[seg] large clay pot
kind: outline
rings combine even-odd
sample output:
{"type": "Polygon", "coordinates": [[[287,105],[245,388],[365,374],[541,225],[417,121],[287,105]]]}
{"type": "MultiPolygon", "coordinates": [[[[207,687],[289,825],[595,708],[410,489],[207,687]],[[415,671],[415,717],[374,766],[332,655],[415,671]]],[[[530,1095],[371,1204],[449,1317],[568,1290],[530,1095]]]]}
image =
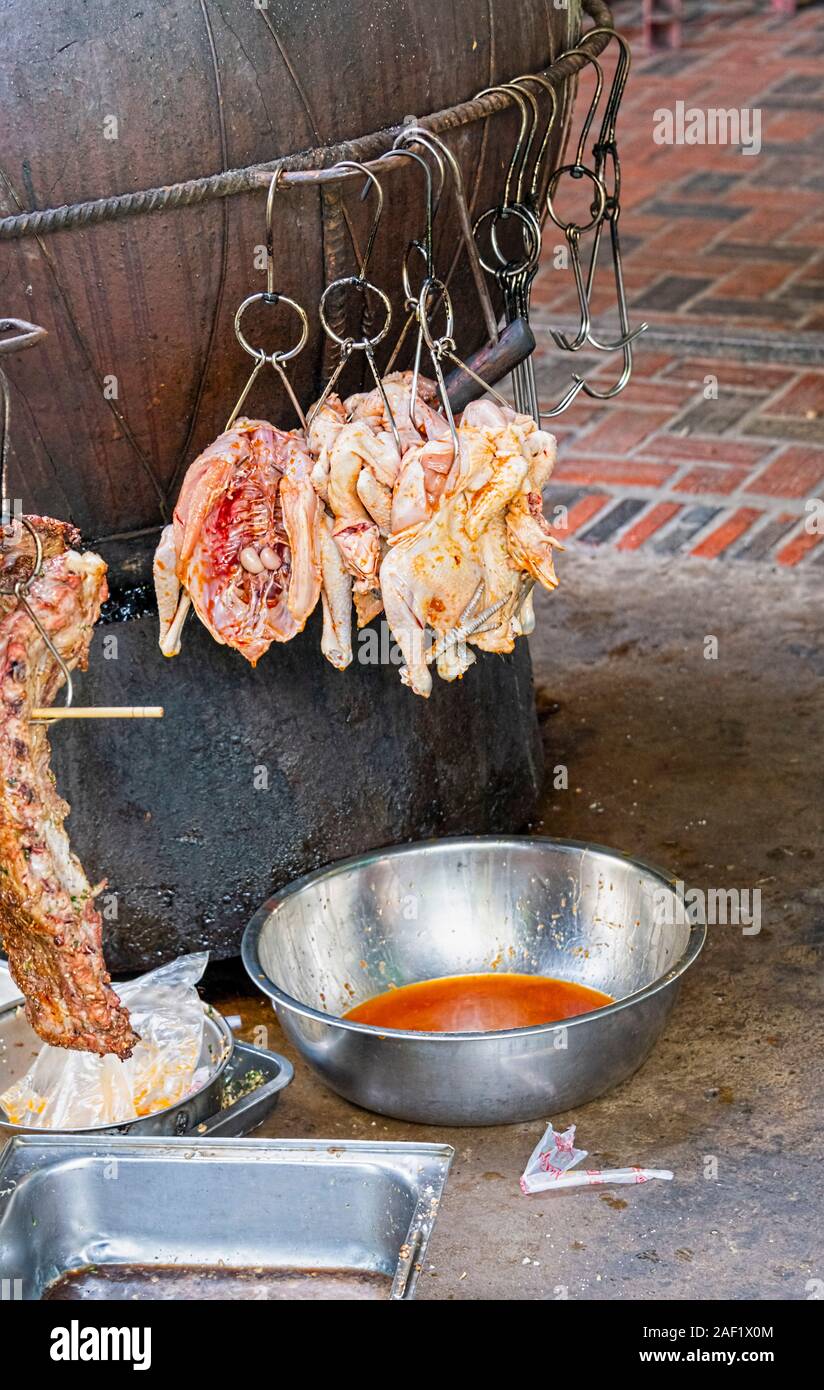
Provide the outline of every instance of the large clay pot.
{"type": "MultiPolygon", "coordinates": [[[[91,874],[108,874],[121,893],[122,909],[108,930],[113,965],[134,967],[204,940],[224,954],[234,949],[247,912],[278,883],[324,859],[415,834],[513,827],[528,818],[539,783],[528,654],[482,659],[459,686],[439,688],[428,706],[400,686],[396,668],[358,665],[341,675],[322,663],[315,625],[286,648],[273,649],[254,672],[189,621],[182,658],[163,663],[144,591],[136,591],[105,632],[117,638],[117,660],[105,660],[97,642],[89,674],[80,681],[83,701],[164,703],[164,725],[65,725],[53,733],[60,786],[74,805],[71,835],[91,874]],[[250,765],[270,764],[269,793],[253,791],[250,765]]],[[[5,214],[163,185],[350,138],[463,101],[488,84],[543,67],[578,35],[580,0],[560,9],[550,0],[193,0],[127,7],[117,0],[79,6],[75,0],[4,0],[4,54],[0,78],[1,211],[5,214]]],[[[264,237],[265,190],[3,245],[2,311],[45,326],[46,341],[5,361],[12,386],[10,493],[31,510],[70,519],[108,560],[117,593],[145,582],[154,539],[189,461],[221,430],[251,366],[231,331],[235,308],[264,281],[255,259],[264,237]]],[[[286,191],[275,198],[276,286],[309,309],[313,331],[292,378],[304,403],[319,388],[325,350],[314,309],[328,275],[356,268],[335,199],[313,187],[286,191]]],[[[516,115],[510,110],[449,135],[477,212],[497,202],[514,141],[516,115]]],[[[399,262],[408,239],[420,230],[421,178],[412,164],[385,177],[386,209],[370,273],[400,304],[399,262]]],[[[486,337],[464,256],[452,278],[459,347],[467,353],[486,337]]],[[[292,424],[288,403],[268,372],[247,404],[248,411],[292,424]]],[[[449,267],[459,247],[458,221],[447,204],[438,222],[436,261],[449,267]]],[[[265,310],[248,321],[249,335],[274,348],[294,331],[285,318],[265,318],[265,310]]],[[[351,223],[362,240],[372,213],[356,187],[344,195],[351,223]]]]}

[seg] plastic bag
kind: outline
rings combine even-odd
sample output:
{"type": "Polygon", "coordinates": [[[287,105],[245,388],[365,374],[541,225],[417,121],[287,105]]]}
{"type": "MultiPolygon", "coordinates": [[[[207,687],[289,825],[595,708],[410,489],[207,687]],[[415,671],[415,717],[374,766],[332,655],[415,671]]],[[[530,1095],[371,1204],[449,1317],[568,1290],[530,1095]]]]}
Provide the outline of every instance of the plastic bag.
{"type": "Polygon", "coordinates": [[[521,1190],[526,1194],[586,1186],[598,1186],[606,1184],[639,1184],[655,1179],[672,1180],[672,1171],[636,1167],[607,1170],[586,1170],[576,1173],[568,1172],[587,1156],[587,1152],[574,1148],[575,1126],[570,1126],[565,1132],[555,1132],[551,1124],[530,1156],[520,1182],[521,1190]]]}
{"type": "Polygon", "coordinates": [[[44,1046],[27,1074],[0,1096],[0,1106],[11,1123],[42,1129],[83,1129],[131,1121],[176,1104],[206,1081],[208,1068],[199,1066],[203,1040],[204,1010],[195,986],[208,963],[208,952],[189,954],[116,988],[120,998],[130,1011],[132,1022],[141,1039],[128,1060],[44,1046]]]}

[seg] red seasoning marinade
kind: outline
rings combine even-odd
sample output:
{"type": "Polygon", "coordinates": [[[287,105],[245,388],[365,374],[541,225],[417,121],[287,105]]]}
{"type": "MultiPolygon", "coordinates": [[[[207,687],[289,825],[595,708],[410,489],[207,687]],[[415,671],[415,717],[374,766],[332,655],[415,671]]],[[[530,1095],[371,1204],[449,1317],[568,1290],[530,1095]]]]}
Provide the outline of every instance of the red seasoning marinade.
{"type": "Polygon", "coordinates": [[[389,1029],[431,1032],[484,1032],[526,1027],[562,1021],[603,1007],[614,1002],[611,996],[575,982],[542,976],[514,973],[486,973],[434,978],[389,990],[358,1005],[343,1015],[347,1020],[389,1029]]]}

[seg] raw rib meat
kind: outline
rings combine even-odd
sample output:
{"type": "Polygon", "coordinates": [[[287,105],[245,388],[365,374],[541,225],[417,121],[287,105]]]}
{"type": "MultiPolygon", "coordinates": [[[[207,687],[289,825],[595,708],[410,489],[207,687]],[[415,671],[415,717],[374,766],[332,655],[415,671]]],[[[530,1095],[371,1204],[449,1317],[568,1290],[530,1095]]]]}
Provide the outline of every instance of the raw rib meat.
{"type": "MultiPolygon", "coordinates": [[[[69,808],[58,795],[50,768],[46,726],[29,722],[32,708],[52,704],[65,678],[23,605],[14,596],[0,599],[0,766],[0,933],[8,953],[11,975],[25,996],[27,1017],[40,1037],[50,1045],[128,1058],[137,1038],[110,982],[102,954],[102,920],[93,903],[103,884],[93,890],[70,847],[63,823],[69,808]]],[[[93,627],[107,594],[106,566],[98,555],[69,548],[79,540],[74,528],[51,519],[30,517],[44,543],[43,573],[31,585],[27,600],[69,669],[86,666],[93,627]]],[[[18,527],[18,537],[4,540],[0,570],[4,586],[30,572],[34,546],[27,532],[18,527]]]]}

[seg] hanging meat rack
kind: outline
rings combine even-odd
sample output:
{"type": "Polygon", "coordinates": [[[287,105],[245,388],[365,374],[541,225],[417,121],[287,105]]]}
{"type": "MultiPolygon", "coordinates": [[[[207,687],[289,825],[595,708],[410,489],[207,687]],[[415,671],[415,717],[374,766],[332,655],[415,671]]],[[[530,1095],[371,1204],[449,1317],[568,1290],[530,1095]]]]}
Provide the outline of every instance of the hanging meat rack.
{"type": "MultiPolygon", "coordinates": [[[[273,188],[319,185],[333,217],[342,215],[339,190],[331,188],[379,166],[383,173],[405,165],[407,156],[397,147],[404,132],[417,131],[421,137],[442,135],[517,105],[525,117],[525,99],[530,101],[537,121],[537,105],[524,89],[531,83],[549,93],[552,104],[551,126],[560,114],[562,130],[569,114],[573,79],[588,65],[597,72],[597,93],[585,123],[575,163],[555,172],[553,181],[565,171],[591,179],[600,200],[589,227],[608,219],[613,236],[617,236],[619,178],[614,140],[614,122],[622,85],[612,115],[612,127],[602,126],[600,142],[595,143],[596,173],[582,167],[582,153],[604,78],[597,60],[614,35],[611,12],[603,0],[582,0],[582,9],[594,23],[594,29],[582,35],[576,47],[562,54],[541,72],[499,83],[455,106],[344,142],[171,185],[0,218],[0,241],[18,240],[198,204],[255,190],[263,185],[273,188]],[[611,195],[606,191],[603,169],[606,156],[611,156],[616,174],[611,195]],[[560,110],[555,93],[565,94],[560,110]]],[[[491,343],[498,342],[499,330],[485,275],[491,269],[479,255],[466,201],[461,197],[457,204],[463,239],[491,343]]],[[[36,719],[162,717],[161,707],[73,707],[70,675],[55,651],[66,678],[67,700],[62,709],[34,711],[36,719]]],[[[3,331],[19,330],[0,344],[4,352],[33,346],[45,333],[39,326],[10,319],[0,320],[3,331]]],[[[575,256],[576,279],[581,292],[580,270],[568,231],[588,230],[558,221],[549,198],[540,216],[533,210],[539,226],[547,210],[567,236],[575,256]]],[[[3,378],[2,454],[4,463],[8,442],[8,392],[3,378]]],[[[560,414],[582,388],[595,395],[578,376],[574,385],[550,415],[560,414]]],[[[17,597],[28,606],[25,591],[40,570],[39,547],[37,563],[25,586],[17,586],[17,597]]],[[[622,334],[628,333],[622,285],[618,283],[622,334]]],[[[453,155],[439,142],[459,184],[461,175],[453,155]]],[[[523,410],[523,387],[513,375],[517,407],[523,410]]],[[[625,369],[617,392],[628,382],[632,359],[625,354],[625,369]]],[[[598,237],[582,304],[591,291],[598,237]]],[[[626,43],[619,38],[622,54],[627,59],[626,43]]],[[[616,268],[620,276],[619,254],[616,249],[616,268]]],[[[534,123],[526,152],[537,129],[534,123]]]]}

